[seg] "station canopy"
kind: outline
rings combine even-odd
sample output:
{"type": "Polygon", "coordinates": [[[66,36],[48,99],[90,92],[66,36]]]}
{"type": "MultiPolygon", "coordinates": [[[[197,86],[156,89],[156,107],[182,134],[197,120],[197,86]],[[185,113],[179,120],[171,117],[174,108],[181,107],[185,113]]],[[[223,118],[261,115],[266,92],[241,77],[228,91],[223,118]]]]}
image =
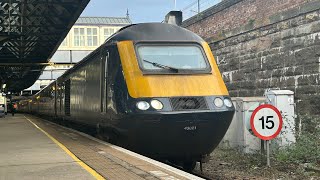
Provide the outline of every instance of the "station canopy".
{"type": "Polygon", "coordinates": [[[39,77],[42,71],[59,46],[90,0],[0,0],[0,89],[6,86],[6,91],[18,92],[31,86],[39,77]]]}

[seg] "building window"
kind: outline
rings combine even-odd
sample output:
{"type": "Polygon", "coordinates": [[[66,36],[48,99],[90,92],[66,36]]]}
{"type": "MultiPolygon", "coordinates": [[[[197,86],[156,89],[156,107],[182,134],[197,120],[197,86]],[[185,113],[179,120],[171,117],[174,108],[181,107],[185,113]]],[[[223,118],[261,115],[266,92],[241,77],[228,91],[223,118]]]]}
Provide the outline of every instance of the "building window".
{"type": "Polygon", "coordinates": [[[115,29],[113,28],[105,28],[104,31],[104,39],[106,39],[111,36],[111,35],[115,33],[115,29]]]}
{"type": "Polygon", "coordinates": [[[91,47],[94,46],[98,46],[98,32],[97,28],[74,28],[74,46],[77,47],[83,47],[87,46],[91,47]]]}
{"type": "Polygon", "coordinates": [[[68,45],[68,35],[63,41],[61,44],[62,47],[67,47],[68,45]]]}
{"type": "Polygon", "coordinates": [[[85,46],[85,28],[74,28],[74,46],[85,46]]]}
{"type": "Polygon", "coordinates": [[[87,28],[87,45],[90,46],[97,46],[98,44],[98,39],[97,28],[87,28]]]}

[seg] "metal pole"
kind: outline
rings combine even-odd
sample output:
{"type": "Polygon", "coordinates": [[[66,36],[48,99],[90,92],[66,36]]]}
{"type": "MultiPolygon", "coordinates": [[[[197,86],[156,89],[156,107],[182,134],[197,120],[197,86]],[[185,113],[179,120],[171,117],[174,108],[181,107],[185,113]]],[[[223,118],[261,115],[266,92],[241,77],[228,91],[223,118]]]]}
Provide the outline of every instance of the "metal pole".
{"type": "Polygon", "coordinates": [[[261,139],[260,142],[261,147],[260,152],[260,156],[261,154],[260,159],[261,157],[261,163],[264,159],[265,151],[264,145],[265,147],[265,141],[261,139]]]}
{"type": "Polygon", "coordinates": [[[198,0],[198,15],[200,12],[200,0],[198,0]]]}
{"type": "Polygon", "coordinates": [[[174,7],[176,11],[176,4],[177,6],[176,1],[177,0],[174,0],[174,4],[175,6],[174,7]]]}
{"type": "Polygon", "coordinates": [[[266,141],[266,147],[267,145],[266,149],[267,147],[267,166],[270,167],[271,167],[270,162],[270,149],[269,140],[266,141]]]}

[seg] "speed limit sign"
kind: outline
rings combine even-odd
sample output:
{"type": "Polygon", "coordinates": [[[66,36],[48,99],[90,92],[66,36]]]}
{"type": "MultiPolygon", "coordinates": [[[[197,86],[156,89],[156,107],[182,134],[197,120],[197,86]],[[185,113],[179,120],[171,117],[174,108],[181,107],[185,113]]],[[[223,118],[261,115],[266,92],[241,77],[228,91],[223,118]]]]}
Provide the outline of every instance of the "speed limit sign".
{"type": "Polygon", "coordinates": [[[281,114],[277,108],[269,104],[263,104],[265,105],[261,105],[254,110],[251,116],[250,121],[250,125],[253,132],[257,137],[263,140],[270,140],[276,137],[280,132],[282,128],[283,123],[281,114]]]}

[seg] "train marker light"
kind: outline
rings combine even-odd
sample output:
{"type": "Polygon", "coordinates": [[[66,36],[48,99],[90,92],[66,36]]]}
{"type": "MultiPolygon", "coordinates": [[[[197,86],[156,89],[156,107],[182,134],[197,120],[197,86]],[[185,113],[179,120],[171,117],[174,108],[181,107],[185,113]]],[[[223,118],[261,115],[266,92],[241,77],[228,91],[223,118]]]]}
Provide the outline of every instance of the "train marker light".
{"type": "Polygon", "coordinates": [[[222,99],[218,97],[219,98],[215,98],[214,101],[214,103],[216,107],[221,108],[222,107],[224,102],[223,101],[222,99]]]}
{"type": "Polygon", "coordinates": [[[136,104],[136,105],[138,109],[142,110],[146,110],[150,108],[150,104],[148,102],[144,101],[141,101],[136,104]]]}
{"type": "Polygon", "coordinates": [[[151,100],[151,105],[154,109],[159,110],[163,109],[163,104],[158,100],[151,100]]]}
{"type": "Polygon", "coordinates": [[[225,100],[224,98],[224,103],[227,107],[231,108],[232,107],[232,103],[230,99],[226,98],[225,100]]]}

